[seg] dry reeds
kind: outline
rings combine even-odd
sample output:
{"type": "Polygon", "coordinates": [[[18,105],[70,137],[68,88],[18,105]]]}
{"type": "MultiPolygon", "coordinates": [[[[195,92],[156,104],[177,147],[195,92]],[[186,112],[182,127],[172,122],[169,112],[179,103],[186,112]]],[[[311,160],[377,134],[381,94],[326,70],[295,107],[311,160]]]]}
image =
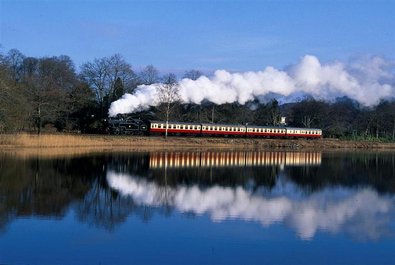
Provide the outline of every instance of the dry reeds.
{"type": "Polygon", "coordinates": [[[7,148],[105,148],[128,149],[132,150],[139,149],[163,148],[186,147],[197,147],[201,145],[201,143],[196,142],[192,139],[174,138],[170,138],[167,140],[162,137],[149,137],[127,136],[99,135],[83,135],[61,134],[43,134],[39,135],[29,134],[19,134],[11,135],[0,135],[0,148],[4,149],[7,148]]]}
{"type": "Polygon", "coordinates": [[[262,149],[285,148],[291,149],[310,148],[322,150],[329,149],[359,148],[368,149],[374,148],[395,149],[395,143],[373,143],[356,141],[335,141],[328,139],[324,139],[312,141],[300,140],[270,139],[217,138],[183,137],[170,137],[166,139],[162,137],[120,136],[106,135],[88,135],[66,134],[44,134],[40,135],[26,134],[17,134],[13,135],[7,134],[0,135],[0,149],[15,148],[84,148],[111,149],[142,150],[162,149],[199,148],[255,148],[262,149]]]}
{"type": "MultiPolygon", "coordinates": [[[[19,134],[11,135],[0,135],[0,146],[7,147],[41,148],[54,147],[99,147],[128,146],[132,146],[137,144],[137,143],[141,144],[141,138],[137,137],[97,135],[83,135],[61,134],[43,134],[39,135],[29,134],[19,134]]],[[[147,138],[148,142],[153,142],[148,140],[147,138]]],[[[147,143],[147,141],[143,142],[147,143]]]]}
{"type": "Polygon", "coordinates": [[[0,135],[0,145],[6,146],[19,147],[31,147],[35,148],[44,147],[70,147],[89,146],[93,146],[98,145],[104,143],[97,139],[85,136],[71,135],[60,135],[54,134],[42,135],[20,134],[14,135],[0,135]]]}

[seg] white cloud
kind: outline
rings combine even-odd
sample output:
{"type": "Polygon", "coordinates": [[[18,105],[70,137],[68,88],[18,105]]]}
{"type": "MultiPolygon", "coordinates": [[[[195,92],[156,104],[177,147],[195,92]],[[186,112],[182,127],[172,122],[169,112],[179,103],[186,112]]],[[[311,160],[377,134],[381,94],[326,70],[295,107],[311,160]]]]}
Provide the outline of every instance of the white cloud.
{"type": "MultiPolygon", "coordinates": [[[[338,62],[323,64],[315,56],[307,55],[301,59],[299,63],[293,66],[287,71],[279,70],[269,66],[262,71],[238,73],[233,73],[223,70],[217,70],[211,78],[203,76],[196,80],[184,79],[179,82],[181,99],[186,103],[194,103],[199,104],[205,100],[218,104],[237,102],[243,104],[256,98],[261,99],[268,95],[273,94],[291,99],[299,95],[308,94],[317,99],[330,101],[342,96],[346,96],[368,106],[378,104],[381,99],[395,99],[395,77],[391,70],[392,64],[380,57],[371,57],[361,62],[354,62],[348,65],[338,62]]],[[[119,100],[112,103],[109,111],[110,117],[120,113],[131,113],[157,104],[155,89],[157,85],[140,86],[133,95],[126,94],[119,100]]]]}

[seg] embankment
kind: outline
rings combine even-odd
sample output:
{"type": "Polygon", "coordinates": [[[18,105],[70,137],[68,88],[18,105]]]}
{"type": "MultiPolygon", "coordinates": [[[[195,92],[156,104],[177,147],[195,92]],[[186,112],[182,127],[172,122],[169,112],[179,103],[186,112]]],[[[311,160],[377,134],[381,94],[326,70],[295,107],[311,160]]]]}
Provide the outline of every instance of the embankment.
{"type": "Polygon", "coordinates": [[[306,140],[300,139],[296,140],[284,139],[259,139],[253,138],[249,139],[241,138],[216,138],[194,137],[169,137],[166,139],[162,137],[121,136],[97,135],[50,134],[41,135],[15,134],[17,135],[0,135],[0,149],[21,148],[82,148],[80,147],[91,148],[120,149],[137,150],[168,149],[197,148],[206,148],[210,149],[221,148],[244,149],[279,149],[298,150],[302,149],[317,150],[350,149],[382,149],[395,150],[395,143],[386,143],[367,141],[343,141],[336,139],[328,139],[306,140]]]}

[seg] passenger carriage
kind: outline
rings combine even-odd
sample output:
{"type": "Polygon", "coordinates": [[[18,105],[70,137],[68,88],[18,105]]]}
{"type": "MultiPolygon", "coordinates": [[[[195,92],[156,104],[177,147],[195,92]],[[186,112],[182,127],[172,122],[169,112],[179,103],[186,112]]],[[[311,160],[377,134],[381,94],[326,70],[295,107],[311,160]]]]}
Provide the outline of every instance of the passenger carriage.
{"type": "Polygon", "coordinates": [[[322,131],[321,129],[309,128],[293,128],[291,127],[286,129],[286,137],[289,138],[304,138],[308,139],[317,138],[321,138],[322,136],[322,131]]]}
{"type": "Polygon", "coordinates": [[[201,124],[202,128],[201,133],[202,135],[211,136],[245,136],[246,130],[246,126],[242,125],[230,124],[217,124],[207,123],[203,123],[201,124]]]}
{"type": "Polygon", "coordinates": [[[246,126],[247,131],[246,134],[247,137],[258,137],[273,138],[277,138],[286,137],[286,128],[284,127],[264,126],[261,126],[250,125],[246,126]]]}
{"type": "MultiPolygon", "coordinates": [[[[179,135],[197,135],[201,133],[201,124],[197,123],[191,123],[177,122],[169,121],[167,124],[167,132],[168,134],[179,135]]],[[[150,124],[149,128],[150,134],[165,134],[166,132],[166,122],[164,121],[151,121],[150,124]]]]}

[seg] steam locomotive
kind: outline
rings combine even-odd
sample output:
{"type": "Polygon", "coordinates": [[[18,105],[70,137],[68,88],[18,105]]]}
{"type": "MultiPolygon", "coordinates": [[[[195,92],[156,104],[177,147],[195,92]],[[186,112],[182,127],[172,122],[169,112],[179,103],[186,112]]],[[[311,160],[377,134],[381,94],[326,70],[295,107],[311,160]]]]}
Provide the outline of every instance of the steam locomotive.
{"type": "Polygon", "coordinates": [[[119,134],[142,135],[163,135],[167,133],[168,135],[187,136],[203,136],[244,137],[273,138],[303,138],[307,139],[320,138],[322,137],[322,129],[289,127],[267,126],[228,124],[202,123],[182,122],[168,121],[170,122],[160,121],[143,120],[126,115],[119,114],[115,117],[109,118],[108,123],[109,133],[119,135],[119,134]]]}

